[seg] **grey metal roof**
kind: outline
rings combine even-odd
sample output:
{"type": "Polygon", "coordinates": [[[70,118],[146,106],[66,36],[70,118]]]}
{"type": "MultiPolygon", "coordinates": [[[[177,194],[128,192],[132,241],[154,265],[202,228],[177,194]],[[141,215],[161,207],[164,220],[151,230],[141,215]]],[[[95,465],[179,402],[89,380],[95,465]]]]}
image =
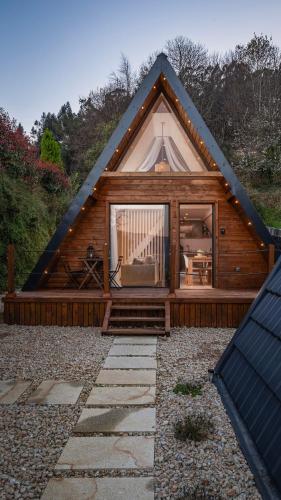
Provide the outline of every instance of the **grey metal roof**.
{"type": "Polygon", "coordinates": [[[59,247],[67,233],[69,228],[74,222],[80,211],[99,179],[114,153],[155,83],[161,74],[165,76],[172,90],[179,100],[183,108],[189,116],[193,126],[200,136],[231,188],[233,195],[237,197],[244,211],[253,224],[257,233],[266,244],[274,242],[272,238],[236,176],[234,172],[191,99],[169,62],[166,55],[161,52],[134,97],[108,142],[64,216],[56,231],[23,287],[23,290],[34,290],[38,285],[42,275],[52,258],[53,254],[59,247]]]}
{"type": "Polygon", "coordinates": [[[243,450],[255,476],[263,498],[281,498],[281,257],[280,257],[226,350],[217,364],[213,381],[217,386],[232,422],[243,450]]]}

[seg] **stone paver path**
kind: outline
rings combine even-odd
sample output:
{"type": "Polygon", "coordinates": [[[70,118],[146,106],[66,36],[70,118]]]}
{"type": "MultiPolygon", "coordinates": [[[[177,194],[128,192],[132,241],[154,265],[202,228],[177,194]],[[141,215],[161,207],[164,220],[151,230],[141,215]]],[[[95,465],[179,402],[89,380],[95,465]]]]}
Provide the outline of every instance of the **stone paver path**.
{"type": "Polygon", "coordinates": [[[47,404],[51,405],[54,404],[74,404],[76,403],[83,388],[83,384],[75,382],[68,382],[52,380],[44,380],[28,399],[28,403],[47,404]]]}
{"type": "Polygon", "coordinates": [[[125,386],[127,387],[120,386],[116,386],[112,387],[108,386],[101,387],[94,387],[91,392],[87,401],[86,405],[96,406],[100,406],[104,405],[109,406],[117,406],[121,405],[125,406],[130,405],[154,405],[155,401],[155,396],[156,390],[155,386],[125,386]]]}
{"type": "Polygon", "coordinates": [[[154,500],[154,493],[153,478],[149,477],[142,478],[138,477],[133,478],[129,477],[127,478],[54,478],[50,480],[41,500],[87,500],[91,499],[98,500],[154,500]]]}
{"type": "MultiPolygon", "coordinates": [[[[43,500],[50,500],[56,498],[63,500],[95,498],[97,500],[154,500],[153,478],[151,475],[154,464],[154,436],[156,421],[155,409],[156,373],[157,364],[156,359],[157,337],[146,337],[116,337],[86,403],[71,436],[65,446],[55,468],[61,478],[51,478],[43,495],[43,500]],[[102,471],[105,477],[97,478],[78,477],[84,470],[102,471]],[[111,477],[113,473],[124,470],[130,471],[130,477],[111,477]],[[64,472],[75,473],[75,477],[64,477],[64,472]],[[135,470],[137,475],[132,475],[135,470]]],[[[50,396],[46,386],[41,384],[32,398],[45,402],[50,396]]]]}
{"type": "Polygon", "coordinates": [[[12,404],[16,402],[17,400],[29,386],[32,382],[25,381],[3,380],[5,381],[0,381],[0,404],[12,404]]]}

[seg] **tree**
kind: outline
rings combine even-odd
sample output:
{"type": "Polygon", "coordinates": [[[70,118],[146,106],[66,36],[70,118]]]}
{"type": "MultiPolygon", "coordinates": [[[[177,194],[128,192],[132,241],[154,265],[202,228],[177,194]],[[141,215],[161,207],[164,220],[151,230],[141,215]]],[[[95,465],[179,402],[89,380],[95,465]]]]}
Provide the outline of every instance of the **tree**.
{"type": "Polygon", "coordinates": [[[60,144],[56,141],[52,132],[46,127],[42,136],[40,146],[40,159],[44,161],[49,162],[60,167],[63,171],[63,164],[61,154],[61,149],[60,144]]]}

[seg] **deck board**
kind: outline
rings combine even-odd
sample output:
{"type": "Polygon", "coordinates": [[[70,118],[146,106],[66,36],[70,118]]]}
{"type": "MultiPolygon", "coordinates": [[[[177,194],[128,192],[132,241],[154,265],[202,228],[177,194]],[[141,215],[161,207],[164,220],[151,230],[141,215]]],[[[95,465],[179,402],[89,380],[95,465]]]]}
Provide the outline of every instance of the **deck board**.
{"type": "Polygon", "coordinates": [[[206,327],[237,327],[241,321],[259,290],[234,290],[210,288],[202,289],[177,289],[172,295],[167,288],[126,288],[119,290],[111,289],[111,297],[105,297],[101,290],[83,290],[49,289],[25,292],[19,292],[14,296],[5,296],[4,301],[4,321],[11,324],[72,326],[102,326],[107,304],[109,300],[123,306],[138,305],[146,308],[150,305],[162,304],[166,302],[170,304],[170,310],[171,326],[206,327]]]}

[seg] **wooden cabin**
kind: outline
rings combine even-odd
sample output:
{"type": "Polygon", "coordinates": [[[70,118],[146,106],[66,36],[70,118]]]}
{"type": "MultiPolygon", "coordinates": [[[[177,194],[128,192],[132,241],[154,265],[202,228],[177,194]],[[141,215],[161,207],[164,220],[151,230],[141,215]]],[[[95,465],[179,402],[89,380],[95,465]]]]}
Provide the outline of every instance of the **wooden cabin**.
{"type": "Polygon", "coordinates": [[[8,323],[58,325],[102,326],[105,333],[168,333],[170,326],[190,326],[237,327],[265,279],[274,262],[274,242],[222,152],[164,54],[160,54],[135,96],[112,136],[65,215],[62,221],[20,293],[14,294],[12,288],[5,299],[5,319],[8,323]]]}

